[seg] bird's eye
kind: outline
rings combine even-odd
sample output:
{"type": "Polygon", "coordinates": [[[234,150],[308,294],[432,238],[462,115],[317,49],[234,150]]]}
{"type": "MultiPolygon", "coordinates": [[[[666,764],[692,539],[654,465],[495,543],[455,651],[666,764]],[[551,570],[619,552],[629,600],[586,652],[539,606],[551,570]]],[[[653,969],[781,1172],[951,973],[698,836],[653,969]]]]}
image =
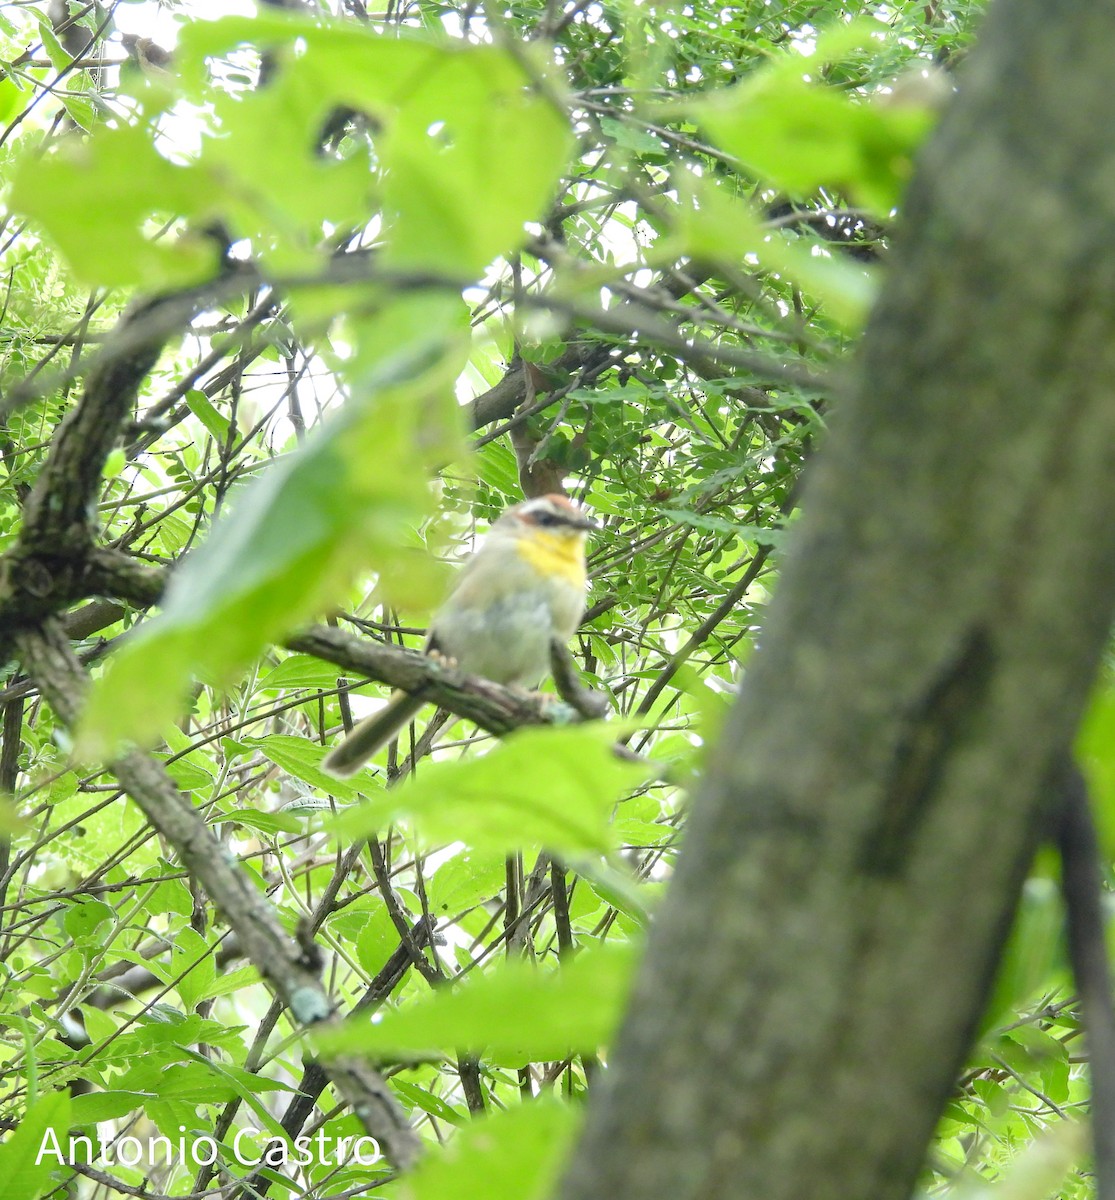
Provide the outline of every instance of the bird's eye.
{"type": "Polygon", "coordinates": [[[552,527],[562,523],[561,519],[553,513],[540,513],[535,516],[535,523],[540,526],[545,527],[552,527]]]}

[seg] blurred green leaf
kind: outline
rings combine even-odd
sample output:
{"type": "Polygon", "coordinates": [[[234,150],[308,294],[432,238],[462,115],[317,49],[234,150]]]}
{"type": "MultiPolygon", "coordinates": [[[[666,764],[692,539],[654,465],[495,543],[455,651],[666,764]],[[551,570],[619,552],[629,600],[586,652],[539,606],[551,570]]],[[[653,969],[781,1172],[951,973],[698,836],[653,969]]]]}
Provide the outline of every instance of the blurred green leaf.
{"type": "Polygon", "coordinates": [[[1059,891],[1052,880],[1036,878],[1028,881],[1023,890],[1013,928],[1000,961],[996,978],[981,1027],[984,1033],[1010,1022],[1012,1015],[1025,1008],[1039,990],[1047,990],[1057,977],[1056,968],[1063,963],[1064,912],[1059,891]]]}
{"type": "Polygon", "coordinates": [[[430,764],[417,777],[340,815],[331,827],[344,837],[369,836],[404,817],[430,842],[464,841],[475,849],[508,852],[527,846],[544,846],[551,851],[608,853],[616,844],[610,821],[613,805],[650,776],[651,767],[621,759],[614,752],[615,730],[607,725],[588,724],[569,728],[523,730],[504,739],[488,753],[465,761],[430,764]]]}
{"type": "Polygon", "coordinates": [[[42,224],[77,273],[89,283],[112,287],[139,286],[148,289],[185,286],[214,275],[218,259],[217,246],[210,240],[176,232],[149,239],[143,231],[147,223],[161,215],[166,221],[183,212],[203,215],[211,209],[207,181],[189,167],[172,164],[156,150],[149,131],[139,125],[122,124],[115,127],[101,127],[91,139],[64,142],[44,156],[24,156],[13,174],[9,204],[42,224]]]}
{"type": "Polygon", "coordinates": [[[838,90],[811,82],[806,76],[810,64],[797,60],[780,60],[735,86],[693,106],[694,114],[715,142],[765,181],[797,197],[809,196],[823,185],[837,189],[862,206],[884,217],[895,207],[912,172],[913,156],[934,123],[935,115],[928,109],[886,106],[877,102],[854,99],[838,90]]]}
{"type": "Polygon", "coordinates": [[[367,1018],[352,1018],[340,1029],[321,1033],[316,1039],[328,1051],[355,1051],[380,1059],[445,1058],[461,1052],[480,1054],[487,1061],[513,1067],[533,1061],[562,1059],[572,1053],[593,1051],[610,1040],[619,1023],[637,953],[630,944],[611,944],[586,950],[559,969],[541,969],[522,962],[510,962],[493,971],[467,979],[458,986],[429,993],[417,1002],[367,1018]]]}
{"type": "Polygon", "coordinates": [[[185,396],[186,404],[214,438],[219,442],[223,442],[228,435],[230,424],[229,419],[218,412],[204,392],[198,389],[189,389],[185,396]]]}
{"type": "Polygon", "coordinates": [[[1005,1167],[1001,1180],[992,1186],[956,1188],[954,1192],[956,1200],[1045,1200],[1058,1194],[1065,1177],[1086,1157],[1088,1140],[1087,1128],[1083,1123],[1072,1120],[1063,1120],[1038,1133],[1005,1167]]]}
{"type": "MultiPolygon", "coordinates": [[[[342,105],[372,116],[376,124],[377,188],[381,194],[387,227],[383,254],[385,266],[467,279],[520,244],[524,222],[541,217],[574,145],[565,114],[537,91],[519,63],[501,48],[432,42],[403,33],[390,38],[350,24],[330,24],[300,16],[269,14],[262,18],[232,17],[209,23],[196,22],[182,32],[183,70],[196,76],[204,57],[244,41],[268,46],[279,67],[270,87],[226,102],[218,117],[230,135],[209,147],[222,173],[232,171],[274,207],[275,195],[266,182],[280,172],[287,181],[282,204],[312,206],[292,216],[307,221],[328,170],[332,189],[351,187],[349,219],[355,220],[362,196],[372,190],[372,173],[364,166],[363,179],[346,163],[322,163],[312,140],[331,110],[342,105]],[[270,132],[296,115],[303,155],[292,176],[281,142],[270,132]],[[288,53],[297,38],[298,53],[288,53]]],[[[345,219],[335,211],[328,218],[337,225],[345,219]]]]}
{"type": "MultiPolygon", "coordinates": [[[[426,482],[431,458],[451,451],[457,414],[448,388],[458,368],[460,343],[444,319],[460,310],[431,309],[431,366],[418,360],[419,374],[408,383],[395,383],[354,404],[246,488],[234,510],[219,522],[207,542],[174,571],[161,615],[132,634],[92,693],[76,740],[77,754],[92,757],[112,753],[124,739],[149,743],[182,709],[195,676],[226,687],[264,647],[341,600],[361,573],[375,565],[388,581],[396,564],[406,565],[407,531],[431,513],[434,501],[426,482]]],[[[404,347],[395,363],[383,364],[381,379],[414,371],[404,347]]]]}
{"type": "Polygon", "coordinates": [[[686,252],[702,260],[721,262],[738,269],[750,256],[763,268],[791,279],[806,292],[824,301],[826,315],[848,330],[860,329],[876,292],[876,281],[870,269],[812,236],[770,228],[759,219],[751,203],[716,177],[701,177],[689,171],[678,175],[677,233],[686,252]]]}
{"type": "Polygon", "coordinates": [[[449,55],[425,75],[390,131],[382,152],[389,167],[383,194],[395,230],[385,256],[390,265],[472,275],[522,240],[523,222],[541,217],[573,146],[566,119],[550,102],[530,90],[521,70],[502,52],[490,47],[449,55]],[[501,180],[497,188],[489,186],[494,176],[501,180]]]}
{"type": "Polygon", "coordinates": [[[540,1098],[500,1112],[492,1113],[465,1126],[452,1141],[431,1153],[415,1171],[409,1174],[386,1194],[397,1200],[475,1200],[478,1180],[483,1180],[484,1200],[545,1200],[550,1194],[582,1120],[582,1110],[549,1098],[540,1098]]]}
{"type": "MultiPolygon", "coordinates": [[[[157,233],[151,222],[180,220],[199,232],[220,220],[235,240],[251,239],[256,256],[273,270],[295,273],[328,265],[327,231],[362,227],[381,207],[387,225],[382,264],[389,269],[428,271],[465,282],[522,241],[524,222],[541,217],[574,145],[565,114],[539,93],[517,61],[497,47],[442,44],[408,35],[387,37],[350,22],[322,22],[318,17],[273,13],[187,23],[176,51],[176,74],[148,97],[157,116],[165,86],[177,87],[205,117],[200,147],[176,163],[160,154],[144,116],[95,129],[85,141],[63,144],[44,156],[27,154],[16,171],[10,203],[42,224],[77,271],[91,284],[153,288],[189,285],[216,272],[218,242],[197,232],[157,233]],[[213,89],[205,68],[206,58],[245,43],[260,45],[272,55],[273,68],[266,88],[213,89]],[[344,108],[369,115],[376,123],[375,162],[365,144],[351,145],[344,156],[321,154],[321,133],[332,113],[344,108]]],[[[81,125],[92,125],[92,109],[73,113],[81,125]]],[[[89,104],[75,96],[70,106],[89,104]]]]}
{"type": "Polygon", "coordinates": [[[16,113],[24,101],[24,94],[9,77],[5,76],[0,79],[0,122],[7,124],[16,113]]]}
{"type": "Polygon", "coordinates": [[[1109,680],[1105,680],[1093,693],[1076,738],[1076,755],[1086,779],[1098,834],[1107,861],[1115,860],[1115,688],[1109,680]]]}

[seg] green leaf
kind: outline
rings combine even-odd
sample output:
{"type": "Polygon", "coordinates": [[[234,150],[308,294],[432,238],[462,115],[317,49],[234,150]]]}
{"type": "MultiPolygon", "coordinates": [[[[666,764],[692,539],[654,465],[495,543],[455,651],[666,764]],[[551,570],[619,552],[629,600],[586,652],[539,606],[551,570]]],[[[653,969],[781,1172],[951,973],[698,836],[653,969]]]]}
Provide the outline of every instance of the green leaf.
{"type": "Polygon", "coordinates": [[[94,127],[97,117],[97,110],[92,101],[83,96],[73,95],[62,95],[62,101],[68,116],[82,129],[88,131],[94,127]]]}
{"type": "Polygon", "coordinates": [[[43,15],[36,14],[36,19],[39,35],[42,40],[43,48],[56,71],[63,71],[68,69],[73,62],[73,56],[68,52],[55,32],[48,18],[43,15]]]}
{"type": "Polygon", "coordinates": [[[422,268],[471,276],[481,271],[497,256],[516,248],[523,238],[523,222],[541,217],[571,151],[572,139],[564,116],[529,87],[529,81],[506,53],[487,46],[464,53],[460,48],[443,56],[413,89],[383,145],[387,171],[383,194],[393,234],[384,257],[393,267],[422,268]]]}
{"type": "Polygon", "coordinates": [[[662,514],[675,522],[710,531],[734,534],[742,539],[776,547],[785,538],[785,531],[768,527],[738,523],[718,517],[675,508],[662,508],[662,514]]]}
{"type": "Polygon", "coordinates": [[[612,1038],[621,1015],[636,957],[630,943],[592,948],[557,970],[543,970],[521,962],[512,962],[482,976],[468,978],[458,987],[440,989],[409,1005],[368,1018],[351,1018],[343,1027],[318,1035],[322,1046],[331,1051],[355,1051],[383,1060],[451,1057],[464,1051],[499,1065],[515,1067],[531,1062],[557,1060],[574,1053],[593,1051],[612,1038]]]}
{"type": "Polygon", "coordinates": [[[78,1127],[119,1118],[144,1107],[151,1098],[151,1093],[116,1090],[104,1092],[92,1092],[72,1097],[72,1123],[78,1127]]]}
{"type": "Polygon", "coordinates": [[[220,972],[210,983],[201,999],[210,999],[236,992],[259,983],[260,977],[258,970],[254,967],[244,967],[237,970],[220,972]]]}
{"type": "Polygon", "coordinates": [[[30,1106],[22,1121],[0,1146],[0,1177],[4,1182],[4,1194],[11,1200],[35,1200],[51,1187],[51,1170],[62,1165],[68,1158],[67,1150],[70,1124],[70,1096],[64,1091],[49,1094],[30,1106]]]}
{"type": "Polygon", "coordinates": [[[496,897],[506,883],[506,856],[498,851],[479,852],[473,849],[463,848],[439,868],[427,887],[431,911],[445,917],[452,917],[460,912],[496,897]]]}
{"type": "Polygon", "coordinates": [[[298,833],[305,831],[306,823],[303,818],[292,813],[259,811],[240,809],[214,818],[214,823],[229,823],[270,836],[280,833],[298,833]]]}
{"type": "MultiPolygon", "coordinates": [[[[182,287],[213,274],[219,261],[216,241],[200,235],[156,232],[160,224],[177,219],[200,231],[219,219],[237,240],[250,239],[257,259],[274,271],[308,271],[328,265],[330,232],[365,225],[380,206],[385,221],[381,262],[386,269],[425,270],[467,283],[498,256],[515,250],[524,238],[524,222],[541,218],[573,150],[568,120],[512,55],[492,46],[470,46],[403,35],[386,37],[353,23],[324,22],[315,16],[271,15],[189,23],[182,31],[173,82],[206,117],[200,148],[174,163],[158,153],[151,116],[96,129],[88,139],[22,157],[12,189],[12,206],[39,221],[87,282],[111,286],[182,287]],[[206,75],[205,60],[248,41],[270,54],[273,68],[266,88],[213,88],[206,75]],[[374,161],[364,143],[351,145],[343,156],[320,153],[321,132],[330,114],[343,107],[369,114],[377,123],[374,161]]],[[[84,96],[70,102],[81,125],[92,125],[93,111],[84,96]]],[[[174,98],[136,97],[154,114],[174,98]]]]}
{"type": "Polygon", "coordinates": [[[149,130],[137,125],[123,124],[113,128],[101,127],[86,141],[66,140],[44,156],[29,153],[19,160],[12,182],[9,205],[40,223],[67,258],[75,272],[90,284],[112,287],[139,286],[148,291],[187,286],[214,275],[219,252],[213,240],[175,233],[148,239],[144,227],[153,220],[168,220],[182,213],[204,214],[210,207],[207,181],[192,168],[173,164],[156,151],[149,130]]]}
{"type": "Polygon", "coordinates": [[[24,93],[8,76],[0,77],[0,121],[6,125],[11,119],[18,112],[25,100],[24,93]]]}
{"type": "Polygon", "coordinates": [[[370,398],[348,405],[341,415],[311,436],[300,450],[276,462],[242,493],[232,512],[219,521],[208,540],[176,569],[167,592],[163,613],[130,637],[93,690],[76,738],[77,754],[91,758],[112,754],[123,740],[150,743],[184,708],[195,675],[219,687],[228,686],[264,647],[338,602],[373,564],[390,580],[394,569],[409,579],[409,530],[430,513],[434,501],[426,482],[431,457],[443,455],[453,442],[457,413],[450,387],[457,370],[460,345],[453,325],[462,314],[460,302],[427,310],[430,322],[423,342],[403,347],[366,384],[387,383],[393,373],[411,382],[382,387],[370,398]]]}
{"type": "Polygon", "coordinates": [[[693,107],[695,115],[714,141],[767,182],[795,196],[808,196],[824,185],[843,191],[854,201],[886,217],[894,208],[913,169],[913,156],[936,120],[931,110],[883,106],[875,102],[855,100],[838,90],[808,82],[802,62],[781,60],[734,87],[710,96],[693,107]]]}
{"type": "Polygon", "coordinates": [[[384,967],[389,957],[399,947],[399,936],[384,904],[380,902],[376,909],[372,911],[362,923],[355,937],[357,959],[361,966],[369,975],[373,975],[384,967]]]}
{"type": "Polygon", "coordinates": [[[1060,1188],[1065,1178],[1087,1155],[1088,1136],[1085,1124],[1072,1120],[1063,1120],[1041,1132],[1016,1155],[1011,1158],[1000,1182],[982,1192],[990,1200],[1043,1200],[1060,1194],[1060,1188]]]}
{"type": "Polygon", "coordinates": [[[344,836],[369,836],[404,817],[430,842],[462,841],[475,848],[507,853],[529,846],[541,845],[553,851],[609,853],[617,842],[609,821],[615,803],[649,777],[650,767],[620,759],[614,752],[615,729],[605,725],[595,724],[566,728],[524,730],[502,740],[486,754],[464,761],[434,763],[399,786],[338,816],[332,827],[344,836]]]}
{"type": "Polygon", "coordinates": [[[1086,779],[1105,859],[1109,861],[1115,859],[1115,686],[1106,680],[1093,694],[1076,738],[1076,755],[1086,779]]]}
{"type": "Polygon", "coordinates": [[[993,1080],[984,1078],[974,1080],[972,1086],[974,1091],[987,1106],[992,1116],[997,1117],[1002,1117],[1009,1111],[1010,1103],[1010,1095],[1001,1085],[993,1080]]]}
{"type": "Polygon", "coordinates": [[[275,691],[290,689],[311,689],[332,690],[337,686],[338,676],[343,673],[335,666],[304,654],[292,654],[284,659],[259,681],[260,690],[275,691]]]}
{"type": "Polygon", "coordinates": [[[64,927],[68,935],[76,942],[81,943],[94,938],[102,925],[115,920],[115,912],[110,906],[99,900],[88,900],[73,904],[68,908],[64,920],[64,927]]]}
{"type": "Polygon", "coordinates": [[[637,884],[627,871],[612,867],[608,863],[590,859],[570,858],[566,864],[585,880],[598,896],[641,928],[649,924],[649,915],[646,905],[651,884],[637,884]]]}
{"type": "Polygon", "coordinates": [[[659,158],[663,156],[665,146],[663,142],[647,130],[629,122],[610,117],[600,117],[599,122],[601,132],[615,141],[618,146],[634,153],[659,158]]]}
{"type": "Polygon", "coordinates": [[[389,1194],[399,1200],[476,1200],[478,1183],[482,1179],[484,1200],[545,1200],[551,1193],[583,1118],[581,1109],[550,1099],[538,1099],[468,1123],[450,1142],[431,1154],[389,1194]]]}
{"type": "Polygon", "coordinates": [[[1011,1021],[1014,1014],[1023,1010],[1039,991],[1047,991],[1056,977],[1055,970],[1063,955],[1064,914],[1059,892],[1052,880],[1035,878],[1028,881],[1023,889],[1014,926],[1001,959],[996,979],[981,1027],[983,1034],[1011,1021]]]}
{"type": "Polygon", "coordinates": [[[187,406],[194,413],[217,442],[223,443],[227,437],[230,424],[229,419],[217,411],[205,393],[198,389],[191,389],[186,392],[185,399],[187,406]]]}
{"type": "Polygon", "coordinates": [[[532,86],[533,81],[513,57],[496,47],[431,42],[405,33],[389,38],[359,27],[299,16],[269,14],[254,18],[229,17],[212,23],[193,22],[183,30],[179,51],[183,73],[198,78],[204,59],[245,41],[268,47],[277,66],[267,88],[221,102],[217,114],[223,137],[211,141],[202,157],[217,183],[232,176],[243,222],[270,215],[274,232],[276,208],[292,228],[327,218],[334,225],[356,222],[366,212],[374,177],[368,165],[357,160],[323,163],[314,139],[330,111],[342,106],[373,115],[378,127],[374,145],[380,170],[374,186],[381,195],[386,221],[382,262],[391,269],[429,269],[441,276],[470,278],[522,242],[524,221],[541,218],[574,145],[565,115],[532,86]],[[286,185],[278,195],[268,181],[282,177],[286,185]],[[334,206],[324,211],[321,196],[331,197],[334,206]]]}
{"type": "Polygon", "coordinates": [[[453,1126],[468,1126],[467,1114],[459,1112],[443,1100],[426,1089],[413,1084],[395,1075],[391,1081],[391,1086],[394,1091],[410,1104],[453,1126]]]}
{"type": "MultiPolygon", "coordinates": [[[[285,1132],[281,1123],[260,1099],[258,1093],[272,1091],[290,1092],[295,1090],[293,1085],[274,1080],[231,1064],[221,1062],[193,1051],[187,1051],[191,1059],[199,1066],[227,1085],[233,1094],[237,1095],[254,1114],[260,1122],[260,1128],[265,1129],[274,1137],[283,1137],[285,1132]]],[[[204,1086],[198,1090],[196,1098],[204,1099],[204,1086]]]]}
{"type": "Polygon", "coordinates": [[[724,180],[683,172],[677,178],[676,231],[684,252],[700,259],[724,263],[736,270],[750,255],[762,268],[789,278],[809,294],[825,302],[825,315],[850,331],[859,330],[876,293],[876,278],[866,266],[834,252],[832,246],[824,244],[820,239],[795,232],[774,230],[763,224],[749,201],[732,191],[724,180]]]}
{"type": "MultiPolygon", "coordinates": [[[[368,788],[368,779],[339,780],[323,771],[320,765],[325,752],[322,747],[309,739],[277,734],[259,738],[244,738],[244,745],[258,749],[285,772],[306,783],[324,795],[330,794],[344,801],[355,803],[368,788]]],[[[305,821],[295,817],[303,829],[305,821]]]]}

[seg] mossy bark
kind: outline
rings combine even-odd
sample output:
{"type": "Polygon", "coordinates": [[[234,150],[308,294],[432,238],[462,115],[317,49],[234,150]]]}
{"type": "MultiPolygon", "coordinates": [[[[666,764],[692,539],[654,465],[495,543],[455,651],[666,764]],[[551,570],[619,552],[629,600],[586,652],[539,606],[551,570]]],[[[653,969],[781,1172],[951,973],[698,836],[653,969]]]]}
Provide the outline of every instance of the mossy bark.
{"type": "Polygon", "coordinates": [[[562,1193],[563,1200],[886,1199],[910,1195],[943,1104],[972,1039],[1040,830],[1052,776],[1077,726],[1112,617],[1115,594],[1115,90],[1109,86],[1115,7],[1072,0],[1001,0],[961,75],[959,93],[926,151],[909,191],[885,289],[871,321],[855,378],[807,487],[804,517],[739,702],[713,758],[627,1020],[562,1193]]]}

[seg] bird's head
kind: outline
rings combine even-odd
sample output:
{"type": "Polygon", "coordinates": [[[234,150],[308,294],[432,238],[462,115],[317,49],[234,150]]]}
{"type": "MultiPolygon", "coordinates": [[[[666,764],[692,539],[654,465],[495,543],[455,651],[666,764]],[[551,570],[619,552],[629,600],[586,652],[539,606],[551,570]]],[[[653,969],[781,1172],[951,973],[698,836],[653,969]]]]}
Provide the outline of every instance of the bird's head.
{"type": "Polygon", "coordinates": [[[555,493],[529,499],[511,508],[500,518],[498,525],[505,525],[519,533],[538,531],[544,531],[556,537],[583,541],[588,532],[596,527],[595,523],[576,505],[563,495],[555,493]]]}
{"type": "Polygon", "coordinates": [[[521,554],[538,569],[547,574],[555,574],[584,587],[584,550],[587,534],[597,526],[585,512],[563,495],[549,494],[529,499],[507,510],[491,529],[495,536],[514,538],[521,554]]]}

